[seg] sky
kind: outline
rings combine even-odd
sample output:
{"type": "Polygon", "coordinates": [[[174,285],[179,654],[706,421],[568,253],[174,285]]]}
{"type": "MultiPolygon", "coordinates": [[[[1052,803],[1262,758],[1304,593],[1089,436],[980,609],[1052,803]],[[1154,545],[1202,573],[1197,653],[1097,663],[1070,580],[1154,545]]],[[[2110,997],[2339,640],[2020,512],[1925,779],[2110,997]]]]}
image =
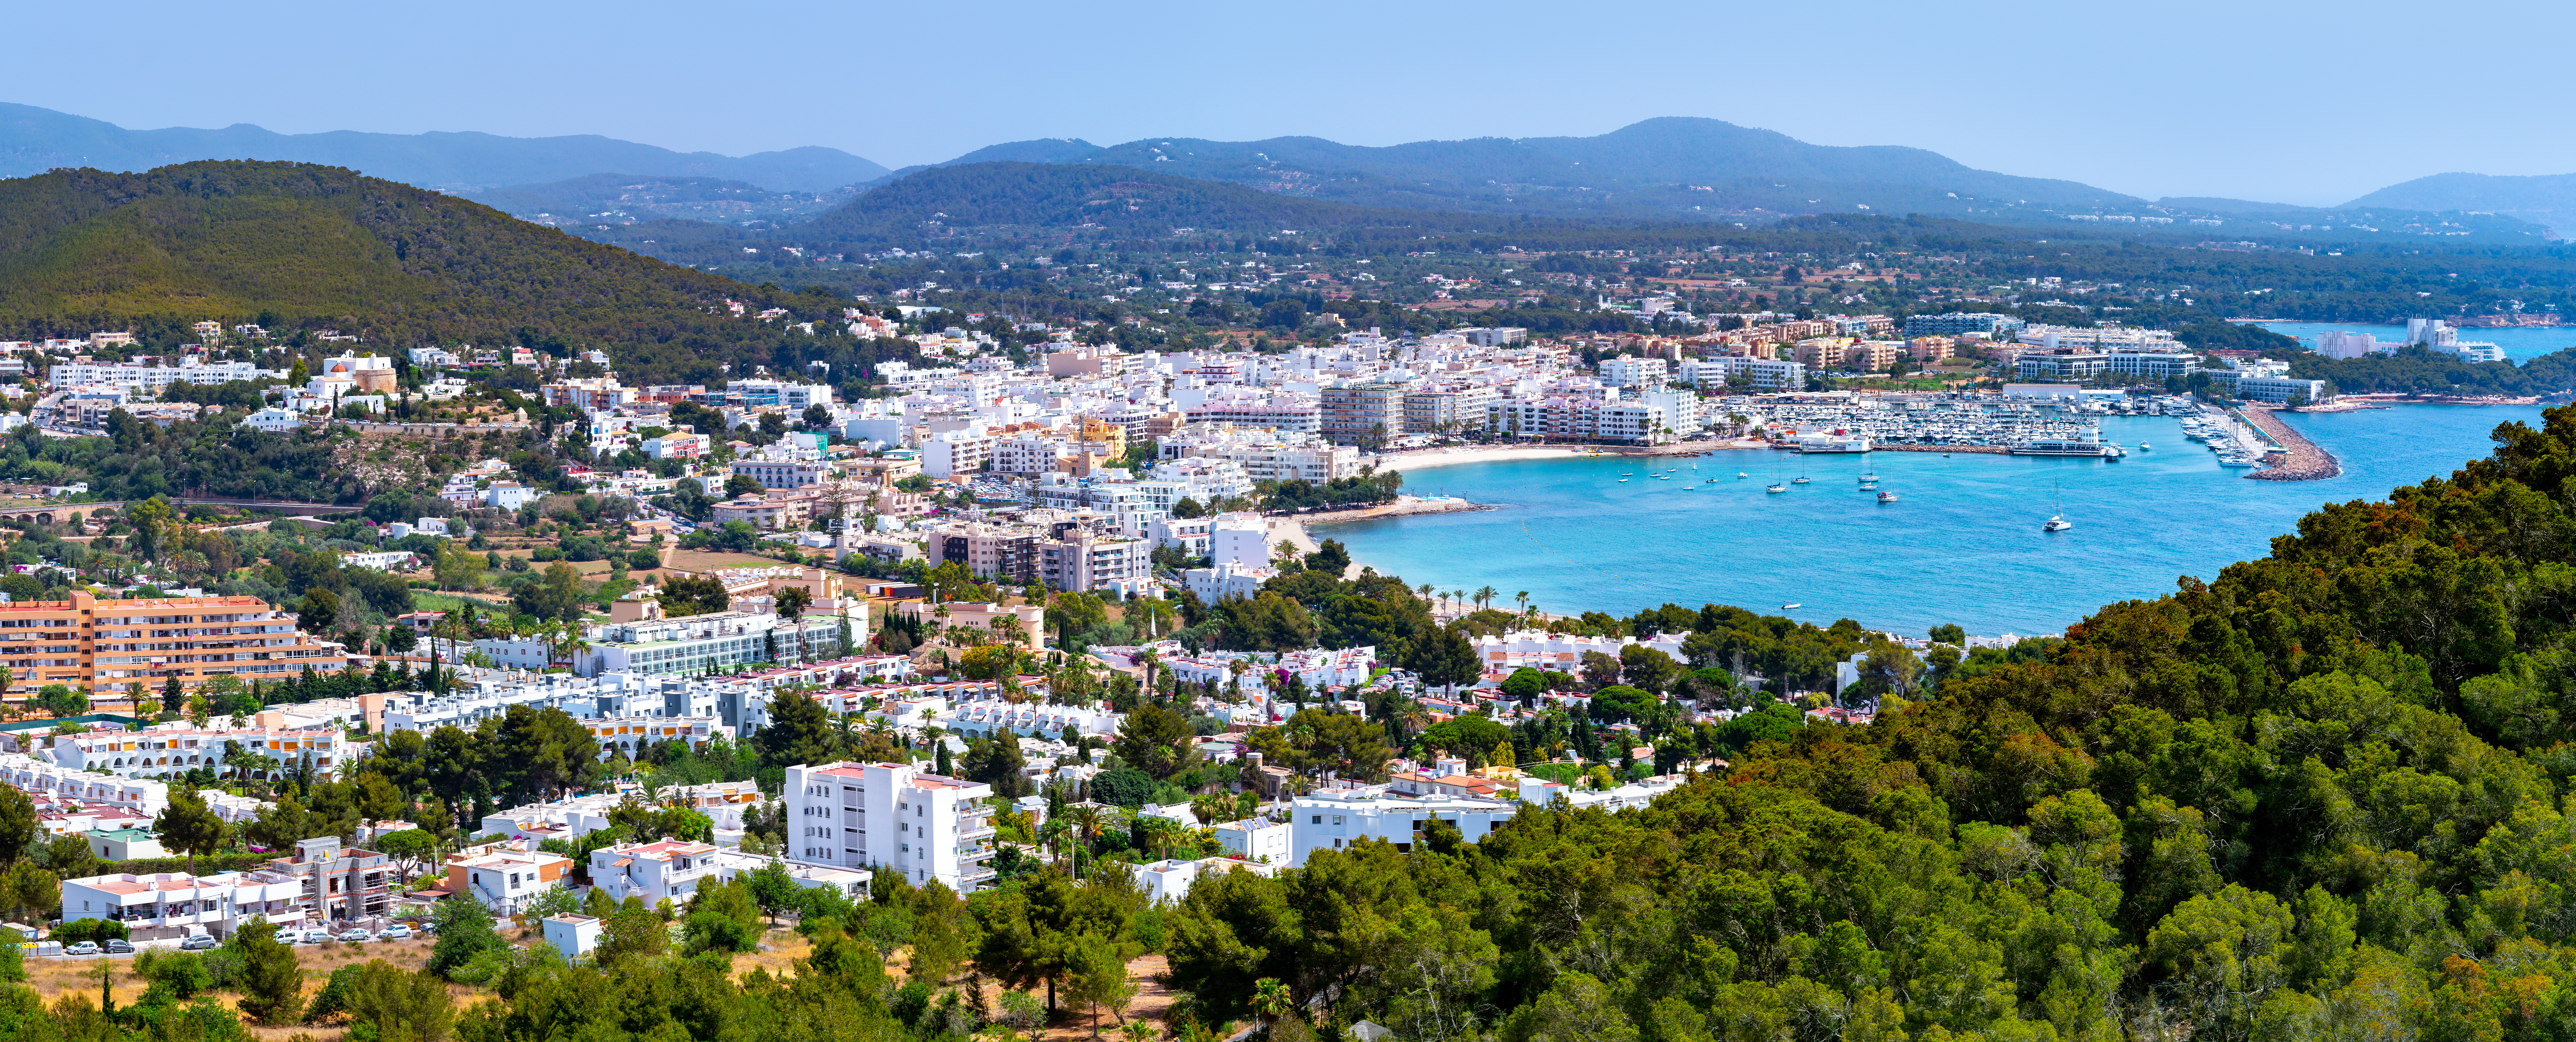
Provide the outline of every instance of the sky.
{"type": "Polygon", "coordinates": [[[2203,195],[2326,206],[2433,172],[2576,173],[2556,47],[2576,24],[2571,4],[2177,3],[2150,6],[2049,3],[1475,3],[956,3],[504,4],[463,0],[430,8],[336,3],[122,3],[111,27],[85,5],[26,5],[9,14],[14,38],[94,52],[74,66],[13,77],[0,98],[141,128],[253,123],[278,132],[475,130],[514,136],[594,133],[681,150],[741,154],[815,144],[839,148],[892,167],[944,160],[988,144],[1051,136],[1117,143],[1155,135],[1240,140],[1302,134],[1367,145],[1486,136],[1593,135],[1657,115],[1707,116],[1828,145],[1908,144],[2006,174],[2070,179],[2145,198],[2203,195]]]}

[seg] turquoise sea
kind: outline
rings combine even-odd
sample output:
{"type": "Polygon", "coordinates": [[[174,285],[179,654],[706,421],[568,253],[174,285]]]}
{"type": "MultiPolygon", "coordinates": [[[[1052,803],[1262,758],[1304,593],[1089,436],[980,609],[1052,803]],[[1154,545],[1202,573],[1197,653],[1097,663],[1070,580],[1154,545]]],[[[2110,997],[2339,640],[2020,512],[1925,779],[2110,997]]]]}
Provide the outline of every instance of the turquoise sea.
{"type": "MultiPolygon", "coordinates": [[[[2459,330],[2458,339],[2494,343],[2503,349],[2509,361],[2520,364],[2542,355],[2576,346],[2576,326],[2557,327],[2519,327],[2459,330]]],[[[2260,326],[2270,331],[2298,338],[2310,349],[2315,349],[2320,334],[2329,331],[2368,333],[2384,342],[2404,340],[2405,324],[2385,325],[2345,323],[2266,322],[2260,326]]]]}
{"type": "Polygon", "coordinates": [[[1444,591],[1492,585],[1506,608],[1522,590],[1542,612],[1626,614],[1663,603],[1723,603],[1826,625],[1846,616],[1872,628],[1919,635],[1938,623],[1958,623],[1977,635],[2056,633],[2107,602],[2171,593],[2179,576],[2211,577],[2229,563],[2267,553],[2269,542],[2323,502],[2384,498],[2390,489],[2448,473],[2490,450],[2489,432],[2504,421],[2540,422],[2538,408],[2417,405],[2339,414],[2286,414],[2286,420],[2342,461],[2342,477],[2308,482],[2255,481],[2225,467],[2167,417],[2104,418],[2105,436],[2134,449],[2121,461],[1893,452],[1809,457],[1760,449],[1657,461],[1571,459],[1464,464],[1408,472],[1407,493],[1459,496],[1500,509],[1314,527],[1315,537],[1342,539],[1358,562],[1444,591]],[[1884,505],[1857,489],[1857,476],[1874,470],[1901,501],[1884,505]],[[1772,496],[1762,486],[1804,472],[1812,482],[1772,496]],[[2077,525],[2071,532],[2043,533],[2039,525],[2058,512],[2077,525]],[[1648,465],[1681,468],[1673,480],[1651,480],[1648,465]]]}

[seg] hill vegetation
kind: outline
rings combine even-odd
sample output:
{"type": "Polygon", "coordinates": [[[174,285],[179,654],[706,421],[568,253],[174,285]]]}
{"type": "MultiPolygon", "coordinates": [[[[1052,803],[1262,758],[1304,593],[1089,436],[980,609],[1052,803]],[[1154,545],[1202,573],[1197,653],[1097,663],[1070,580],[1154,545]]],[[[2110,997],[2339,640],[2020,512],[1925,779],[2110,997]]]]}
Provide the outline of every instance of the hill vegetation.
{"type": "Polygon", "coordinates": [[[176,328],[201,319],[262,323],[290,341],[327,327],[386,351],[431,344],[521,344],[566,358],[578,347],[607,349],[630,380],[647,383],[721,380],[724,364],[795,367],[820,358],[853,373],[881,348],[835,335],[828,325],[812,336],[729,315],[724,300],[744,300],[749,310],[783,306],[796,321],[837,317],[844,301],[825,295],[748,286],[515,220],[489,207],[336,168],[286,163],[205,161],[131,175],[80,169],[0,182],[0,328],[18,337],[83,335],[95,329],[176,328]]]}
{"type": "Polygon", "coordinates": [[[793,223],[835,209],[856,197],[855,187],[822,193],[773,191],[748,182],[709,177],[670,177],[616,173],[603,173],[542,184],[519,185],[457,194],[523,218],[550,224],[624,224],[661,218],[701,221],[740,227],[761,222],[793,223]]]}

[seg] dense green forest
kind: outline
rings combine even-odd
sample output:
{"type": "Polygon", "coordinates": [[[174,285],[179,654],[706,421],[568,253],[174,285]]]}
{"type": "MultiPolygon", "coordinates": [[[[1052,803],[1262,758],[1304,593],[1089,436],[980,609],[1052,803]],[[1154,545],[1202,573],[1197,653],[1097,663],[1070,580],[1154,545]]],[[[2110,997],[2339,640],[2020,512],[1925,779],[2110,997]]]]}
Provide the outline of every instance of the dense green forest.
{"type": "Polygon", "coordinates": [[[606,348],[635,383],[720,380],[724,364],[788,366],[829,359],[844,373],[877,359],[884,348],[822,329],[819,337],[725,314],[724,299],[789,310],[794,321],[837,318],[845,299],[745,285],[530,225],[485,206],[340,169],[292,163],[208,161],[131,174],[70,170],[0,182],[0,336],[79,336],[97,329],[183,330],[192,321],[261,322],[286,343],[328,327],[388,350],[427,344],[522,344],[567,357],[577,348],[606,348]]]}
{"type": "Polygon", "coordinates": [[[2339,393],[2416,393],[2440,395],[2489,395],[2534,396],[2556,394],[2576,389],[2576,348],[2537,357],[2518,365],[2508,362],[2470,363],[2453,354],[2411,345],[2392,354],[2338,360],[2303,351],[2287,355],[2293,377],[2329,380],[2339,393]]]}

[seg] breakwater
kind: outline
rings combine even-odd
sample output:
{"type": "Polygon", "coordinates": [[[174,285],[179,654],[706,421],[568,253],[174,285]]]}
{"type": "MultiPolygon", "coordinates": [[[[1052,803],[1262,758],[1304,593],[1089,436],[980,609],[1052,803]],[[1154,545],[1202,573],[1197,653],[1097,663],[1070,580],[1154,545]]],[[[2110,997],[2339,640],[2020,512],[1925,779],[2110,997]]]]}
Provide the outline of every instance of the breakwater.
{"type": "Polygon", "coordinates": [[[2288,481],[2316,480],[2340,476],[2344,472],[2336,458],[2279,419],[2272,410],[2248,407],[2237,411],[2280,447],[2279,454],[2285,458],[2281,464],[2246,474],[2247,478],[2257,480],[2288,481]]]}

